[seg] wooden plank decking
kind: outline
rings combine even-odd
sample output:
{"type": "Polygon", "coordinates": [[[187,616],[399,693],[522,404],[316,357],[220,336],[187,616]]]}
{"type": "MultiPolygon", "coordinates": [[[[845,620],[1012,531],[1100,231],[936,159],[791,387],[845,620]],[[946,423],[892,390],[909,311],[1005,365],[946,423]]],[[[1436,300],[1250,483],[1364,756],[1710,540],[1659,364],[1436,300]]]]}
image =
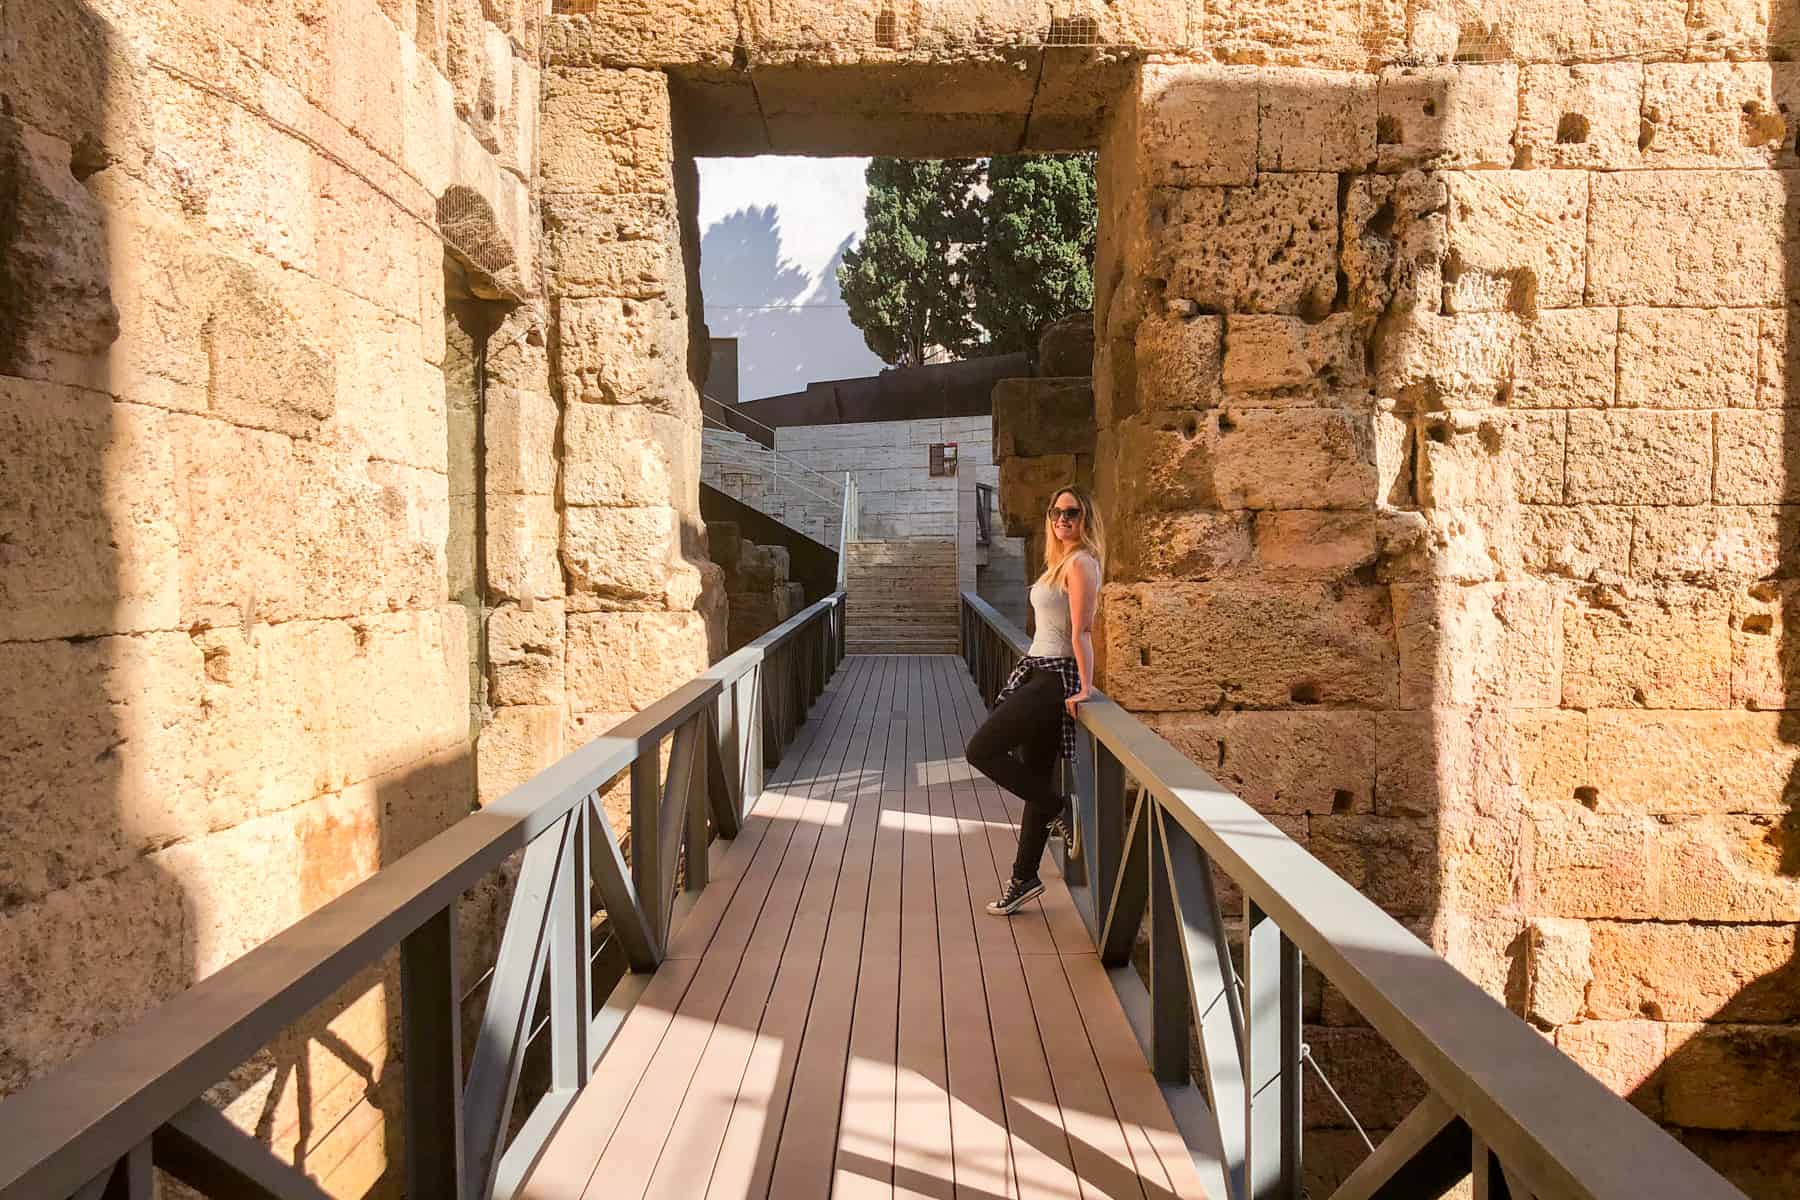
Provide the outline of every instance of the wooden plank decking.
{"type": "Polygon", "coordinates": [[[1009,921],[982,912],[1012,863],[1016,801],[967,768],[960,751],[982,708],[960,661],[950,656],[904,655],[847,658],[672,942],[671,950],[520,1194],[526,1200],[612,1200],[616,1198],[1007,1197],[1202,1197],[1199,1178],[1048,854],[1045,899],[1009,921]]]}

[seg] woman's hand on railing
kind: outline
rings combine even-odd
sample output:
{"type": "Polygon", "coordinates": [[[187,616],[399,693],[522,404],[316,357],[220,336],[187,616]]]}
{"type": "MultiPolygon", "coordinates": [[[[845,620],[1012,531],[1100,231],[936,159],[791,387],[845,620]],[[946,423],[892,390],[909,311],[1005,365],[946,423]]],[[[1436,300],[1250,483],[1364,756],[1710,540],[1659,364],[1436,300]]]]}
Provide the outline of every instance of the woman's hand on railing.
{"type": "Polygon", "coordinates": [[[1074,718],[1078,716],[1079,705],[1091,698],[1093,694],[1091,686],[1083,686],[1075,693],[1066,698],[1065,707],[1070,717],[1074,718]]]}

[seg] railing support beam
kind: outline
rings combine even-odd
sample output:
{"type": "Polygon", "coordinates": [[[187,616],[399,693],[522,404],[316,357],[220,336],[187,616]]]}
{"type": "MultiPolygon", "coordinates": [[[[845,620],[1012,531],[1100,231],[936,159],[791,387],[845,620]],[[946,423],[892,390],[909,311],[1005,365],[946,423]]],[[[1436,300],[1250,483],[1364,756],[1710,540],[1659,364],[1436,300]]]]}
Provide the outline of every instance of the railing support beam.
{"type": "Polygon", "coordinates": [[[464,1200],[464,1159],[459,1149],[463,1142],[461,999],[457,965],[456,910],[454,904],[440,911],[402,942],[400,958],[402,1007],[404,1164],[408,1196],[440,1196],[450,1200],[464,1200]]]}

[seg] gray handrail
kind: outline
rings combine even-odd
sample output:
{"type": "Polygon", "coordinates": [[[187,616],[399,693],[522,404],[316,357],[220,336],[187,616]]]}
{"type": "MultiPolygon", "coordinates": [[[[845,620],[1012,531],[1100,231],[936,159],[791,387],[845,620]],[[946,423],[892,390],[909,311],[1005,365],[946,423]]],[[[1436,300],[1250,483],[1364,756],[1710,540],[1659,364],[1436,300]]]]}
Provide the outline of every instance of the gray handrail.
{"type": "Polygon", "coordinates": [[[686,850],[686,892],[705,886],[708,827],[730,838],[762,789],[764,767],[775,763],[845,652],[842,592],[821,600],[127,1027],[102,1039],[0,1105],[0,1200],[49,1200],[113,1183],[134,1200],[152,1162],[221,1197],[245,1194],[252,1178],[273,1195],[313,1195],[306,1179],[200,1102],[202,1094],[391,949],[400,946],[406,1069],[404,1113],[408,1195],[484,1200],[506,1195],[541,1149],[637,993],[624,975],[612,1000],[589,992],[590,920],[598,898],[631,967],[651,970],[668,942],[679,851],[686,850]],[[522,849],[525,853],[465,1088],[461,1063],[453,915],[460,896],[522,849]],[[552,1085],[510,1142],[505,1135],[542,978],[549,974],[552,1085]],[[629,770],[632,784],[631,859],[626,863],[597,804],[601,789],[629,770]],[[661,744],[674,738],[668,779],[659,778],[661,744]]]}
{"type": "MultiPolygon", "coordinates": [[[[1159,1015],[1227,991],[1248,1000],[1249,1009],[1280,1006],[1282,1054],[1259,1060],[1254,1014],[1230,1021],[1232,1004],[1211,1004],[1200,1034],[1238,1078],[1208,1078],[1210,1095],[1236,1097],[1247,1110],[1229,1195],[1241,1196],[1244,1178],[1280,1174],[1298,1162],[1299,962],[1303,954],[1414,1069],[1448,1111],[1407,1153],[1386,1155],[1378,1171],[1415,1166],[1431,1154],[1459,1156],[1462,1175],[1483,1161],[1519,1195],[1629,1200],[1650,1196],[1742,1200],[1742,1194],[1633,1106],[1616,1096],[1357,890],[1139,720],[1097,691],[1079,711],[1086,760],[1075,772],[1088,884],[1095,890],[1090,929],[1128,947],[1144,907],[1163,904],[1164,921],[1151,917],[1154,1005],[1159,1015]],[[1291,951],[1280,958],[1278,994],[1260,990],[1257,934],[1250,937],[1249,981],[1238,980],[1221,938],[1222,976],[1203,976],[1223,920],[1210,900],[1211,882],[1190,868],[1211,864],[1233,880],[1246,896],[1248,926],[1266,915],[1291,951]],[[1259,1064],[1292,1086],[1292,1110],[1269,1122],[1245,1096],[1274,1077],[1253,1072],[1259,1064]],[[1124,812],[1126,773],[1154,800],[1154,811],[1124,812]],[[1158,961],[1183,965],[1178,983],[1155,986],[1158,961]],[[1467,1126],[1460,1138],[1440,1136],[1452,1116],[1467,1126]],[[1157,946],[1159,924],[1180,934],[1157,946]]],[[[1023,633],[975,593],[963,592],[963,650],[986,697],[1029,645],[1023,633]]],[[[1182,1021],[1178,1054],[1152,1049],[1161,1079],[1185,1078],[1188,1030],[1182,1021]]],[[[1372,1196],[1378,1179],[1345,1186],[1343,1195],[1372,1196]]],[[[1228,1159],[1234,1131],[1221,1128],[1228,1159]]],[[[1222,1127],[1238,1118],[1214,1112],[1222,1127]]],[[[1279,1186],[1257,1196],[1289,1194],[1279,1186]]]]}

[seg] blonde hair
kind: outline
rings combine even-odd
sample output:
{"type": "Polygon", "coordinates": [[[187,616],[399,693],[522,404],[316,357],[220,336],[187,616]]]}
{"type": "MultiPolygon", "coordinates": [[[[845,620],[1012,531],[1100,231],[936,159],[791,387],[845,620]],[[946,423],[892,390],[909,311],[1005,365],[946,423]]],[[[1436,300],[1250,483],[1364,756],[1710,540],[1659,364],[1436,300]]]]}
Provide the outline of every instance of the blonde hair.
{"type": "Polygon", "coordinates": [[[1082,511],[1079,542],[1073,547],[1065,549],[1065,544],[1056,536],[1054,518],[1046,512],[1044,539],[1045,568],[1036,581],[1066,592],[1066,571],[1078,551],[1084,550],[1092,555],[1104,576],[1105,546],[1103,521],[1093,498],[1086,490],[1074,485],[1058,487],[1051,496],[1050,505],[1053,510],[1062,494],[1073,496],[1082,511]]]}

